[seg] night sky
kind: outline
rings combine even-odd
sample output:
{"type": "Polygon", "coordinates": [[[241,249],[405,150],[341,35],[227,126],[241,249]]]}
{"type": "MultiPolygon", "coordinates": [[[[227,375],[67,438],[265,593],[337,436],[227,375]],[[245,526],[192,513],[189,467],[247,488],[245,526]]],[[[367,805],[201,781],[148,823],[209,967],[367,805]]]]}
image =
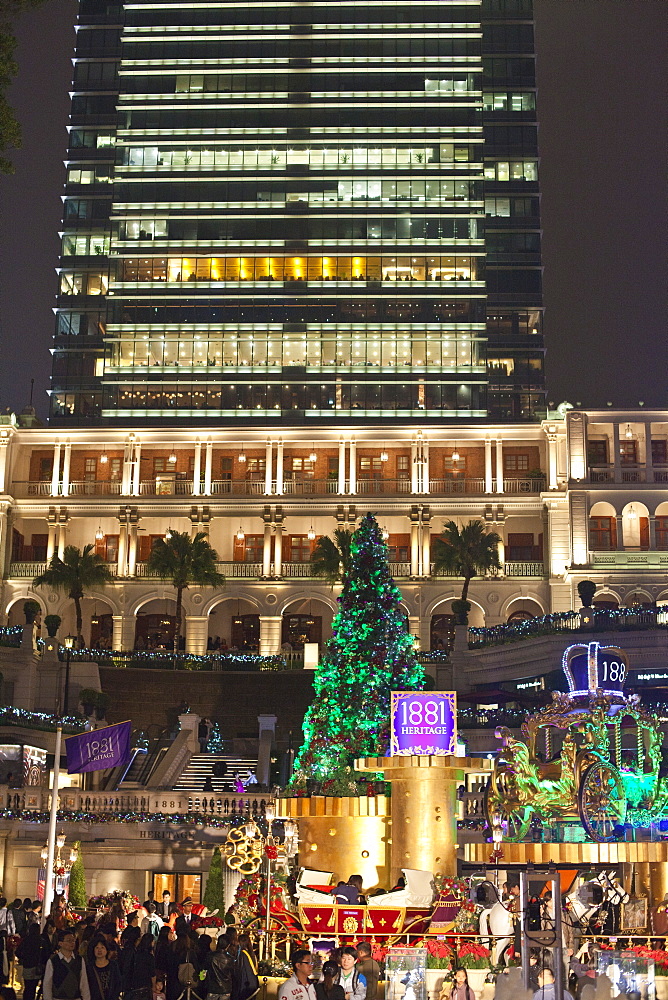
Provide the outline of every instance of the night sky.
{"type": "MultiPolygon", "coordinates": [[[[642,399],[646,406],[667,407],[666,382],[668,368],[667,297],[668,197],[666,170],[668,87],[668,5],[665,0],[535,0],[539,99],[548,398],[556,404],[565,399],[587,406],[635,406],[642,399]]],[[[58,244],[72,53],[76,0],[51,0],[42,9],[23,16],[18,25],[20,74],[10,95],[24,126],[24,147],[14,155],[16,175],[0,178],[0,237],[3,250],[0,295],[0,405],[20,409],[27,403],[31,378],[35,378],[35,403],[41,416],[46,416],[58,244]]]]}

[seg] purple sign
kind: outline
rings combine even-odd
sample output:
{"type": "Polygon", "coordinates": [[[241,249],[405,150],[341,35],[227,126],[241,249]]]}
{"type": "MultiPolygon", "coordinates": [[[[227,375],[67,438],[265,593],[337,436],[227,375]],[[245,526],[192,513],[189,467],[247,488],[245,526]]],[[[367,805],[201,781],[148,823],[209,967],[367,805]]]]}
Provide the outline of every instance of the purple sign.
{"type": "Polygon", "coordinates": [[[99,770],[126,764],[130,761],[131,755],[130,739],[131,735],[131,721],[121,723],[66,738],[66,748],[68,773],[80,773],[99,770]]]}
{"type": "Polygon", "coordinates": [[[426,755],[456,755],[456,692],[435,692],[391,692],[391,756],[426,755]]]}

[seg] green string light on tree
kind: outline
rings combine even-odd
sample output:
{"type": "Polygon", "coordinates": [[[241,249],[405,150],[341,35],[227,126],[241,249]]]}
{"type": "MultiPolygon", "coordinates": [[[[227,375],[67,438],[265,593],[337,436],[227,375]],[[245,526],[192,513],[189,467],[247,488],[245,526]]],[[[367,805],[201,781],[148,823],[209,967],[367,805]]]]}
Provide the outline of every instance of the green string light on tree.
{"type": "Polygon", "coordinates": [[[303,725],[304,741],[296,759],[291,787],[294,792],[303,789],[308,780],[321,781],[323,793],[352,794],[356,789],[350,765],[355,758],[385,754],[389,745],[390,694],[392,690],[421,690],[424,686],[424,672],[415,655],[413,638],[408,632],[406,619],[400,607],[401,595],[390,574],[385,543],[375,518],[368,513],[352,538],[351,567],[339,599],[340,608],[332,624],[332,635],[315,676],[315,700],[308,710],[303,725]]]}

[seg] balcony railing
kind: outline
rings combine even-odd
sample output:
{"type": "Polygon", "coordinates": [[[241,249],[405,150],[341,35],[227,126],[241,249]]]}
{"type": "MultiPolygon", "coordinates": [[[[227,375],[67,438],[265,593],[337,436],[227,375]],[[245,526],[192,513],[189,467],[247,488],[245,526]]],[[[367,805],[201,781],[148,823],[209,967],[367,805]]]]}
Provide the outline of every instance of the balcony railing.
{"type": "Polygon", "coordinates": [[[648,478],[656,482],[668,482],[668,471],[664,468],[657,468],[649,471],[645,466],[622,466],[616,467],[610,463],[606,465],[591,466],[589,470],[589,476],[591,484],[618,483],[626,484],[647,482],[648,478]]]}
{"type": "Polygon", "coordinates": [[[468,631],[469,645],[471,649],[503,644],[523,639],[563,632],[580,631],[585,635],[595,631],[639,630],[668,627],[668,606],[645,607],[641,606],[629,606],[613,610],[601,609],[593,609],[593,626],[582,629],[579,611],[554,612],[548,615],[528,619],[517,624],[503,624],[487,627],[470,627],[468,631]]]}
{"type": "MultiPolygon", "coordinates": [[[[218,572],[222,573],[226,579],[262,579],[263,564],[258,562],[218,561],[216,565],[218,572]]],[[[509,577],[542,577],[545,573],[544,564],[539,561],[512,561],[505,564],[504,574],[509,577]]],[[[10,564],[9,574],[11,578],[32,579],[45,571],[47,567],[47,562],[15,561],[10,564]]],[[[282,565],[281,577],[287,579],[298,579],[313,578],[311,563],[284,561],[282,565]]],[[[398,579],[407,579],[411,577],[411,562],[390,562],[389,566],[391,577],[398,579]]],[[[148,562],[137,562],[135,568],[135,578],[142,579],[150,578],[157,579],[157,574],[149,571],[148,562]]],[[[596,553],[594,562],[614,562],[615,553],[596,553]]],[[[429,574],[434,578],[452,577],[456,574],[441,572],[436,576],[433,563],[429,574]]],[[[115,578],[118,572],[117,562],[105,564],[115,578]]],[[[668,551],[662,557],[662,563],[668,564],[668,551]]]]}
{"type": "MultiPolygon", "coordinates": [[[[263,818],[268,797],[267,793],[245,793],[241,795],[223,793],[201,794],[185,791],[145,789],[140,792],[104,792],[86,791],[74,788],[64,788],[59,790],[59,808],[66,813],[79,812],[101,815],[114,821],[127,822],[127,813],[139,813],[146,816],[146,822],[157,821],[163,814],[176,815],[194,814],[232,819],[239,816],[263,818]]],[[[14,790],[5,785],[0,785],[0,802],[8,808],[18,811],[25,810],[42,814],[48,810],[50,802],[49,789],[29,788],[14,790]]]]}
{"type": "MultiPolygon", "coordinates": [[[[270,495],[266,491],[266,483],[263,477],[257,481],[237,480],[212,480],[209,494],[205,494],[203,480],[200,485],[200,495],[223,496],[300,496],[304,495],[323,496],[339,494],[338,479],[309,479],[297,480],[285,479],[279,495],[276,482],[272,483],[270,495]]],[[[344,495],[373,496],[410,496],[412,487],[411,479],[358,479],[355,486],[355,494],[350,494],[350,482],[345,483],[344,495]]],[[[193,496],[193,479],[152,479],[139,482],[139,496],[193,496]]],[[[485,480],[481,478],[462,479],[430,479],[429,485],[430,495],[477,495],[485,493],[485,480]]],[[[120,480],[72,481],[67,488],[67,495],[74,497],[88,496],[93,497],[131,495],[134,493],[122,494],[120,480]]],[[[511,495],[539,493],[545,489],[545,478],[522,478],[504,479],[503,491],[511,495]]],[[[50,481],[14,482],[10,491],[19,498],[52,495],[52,485],[50,481]]],[[[493,480],[491,492],[496,493],[496,479],[493,480]]],[[[668,481],[668,470],[663,481],[668,481]]],[[[62,483],[57,489],[62,493],[62,483]]],[[[629,479],[624,481],[641,481],[629,479]]]]}

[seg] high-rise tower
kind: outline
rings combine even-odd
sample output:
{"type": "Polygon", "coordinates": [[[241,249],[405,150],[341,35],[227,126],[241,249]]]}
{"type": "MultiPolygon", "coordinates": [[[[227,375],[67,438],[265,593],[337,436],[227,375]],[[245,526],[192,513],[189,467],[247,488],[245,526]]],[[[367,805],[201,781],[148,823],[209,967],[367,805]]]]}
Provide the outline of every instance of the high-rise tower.
{"type": "Polygon", "coordinates": [[[316,2],[108,2],[80,0],[52,390],[53,422],[214,422],[247,425],[412,423],[472,419],[532,419],[541,414],[543,399],[536,123],[531,0],[316,2]]]}

